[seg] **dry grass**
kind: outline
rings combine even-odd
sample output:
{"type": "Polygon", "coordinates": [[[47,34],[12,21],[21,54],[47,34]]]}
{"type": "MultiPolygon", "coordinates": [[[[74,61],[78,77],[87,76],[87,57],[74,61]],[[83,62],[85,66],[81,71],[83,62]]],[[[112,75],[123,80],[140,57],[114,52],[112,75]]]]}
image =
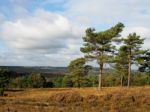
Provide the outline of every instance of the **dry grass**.
{"type": "Polygon", "coordinates": [[[133,87],[129,88],[125,87],[105,87],[100,91],[97,90],[97,88],[79,88],[81,89],[77,88],[47,88],[31,89],[22,89],[20,92],[19,90],[14,92],[15,91],[9,91],[5,93],[9,95],[6,97],[0,97],[1,98],[10,98],[12,99],[17,97],[17,99],[30,99],[39,98],[37,99],[42,98],[48,98],[51,94],[67,92],[78,92],[83,96],[91,95],[95,95],[100,96],[108,94],[120,94],[118,93],[123,94],[138,94],[142,93],[145,94],[149,94],[150,96],[150,86],[146,86],[142,87],[133,87]]]}
{"type": "Polygon", "coordinates": [[[27,89],[20,91],[7,91],[8,96],[2,97],[0,97],[0,112],[124,112],[128,111],[133,112],[148,112],[150,105],[150,86],[145,86],[143,87],[133,87],[129,88],[123,87],[125,88],[117,87],[107,87],[102,89],[102,91],[98,91],[97,88],[79,88],[81,89],[75,88],[61,88],[55,89],[57,88],[47,89],[43,88],[37,89],[27,89]]]}

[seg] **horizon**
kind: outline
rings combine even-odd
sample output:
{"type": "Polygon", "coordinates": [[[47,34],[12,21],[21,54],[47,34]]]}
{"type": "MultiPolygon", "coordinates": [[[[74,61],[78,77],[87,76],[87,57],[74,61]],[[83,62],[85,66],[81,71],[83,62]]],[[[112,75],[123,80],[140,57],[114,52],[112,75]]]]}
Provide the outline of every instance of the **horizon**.
{"type": "MultiPolygon", "coordinates": [[[[34,68],[38,67],[36,68],[43,67],[56,68],[69,68],[67,66],[0,66],[0,70],[1,68],[2,67],[22,67],[27,68],[27,67],[29,68],[36,67],[34,68]]],[[[104,70],[109,69],[109,70],[113,70],[113,68],[109,67],[106,68],[105,66],[104,70]]],[[[138,71],[138,70],[135,66],[134,68],[133,66],[132,71],[138,71]]],[[[100,68],[97,66],[93,66],[94,70],[96,67],[96,69],[100,68]]]]}
{"type": "MultiPolygon", "coordinates": [[[[40,1],[32,0],[5,0],[0,2],[0,66],[38,66],[67,67],[70,61],[78,57],[83,57],[83,55],[80,51],[80,47],[81,47],[83,43],[82,38],[85,34],[85,28],[92,27],[96,29],[96,31],[101,31],[105,30],[118,23],[118,22],[122,22],[125,26],[123,32],[121,33],[122,37],[126,37],[130,33],[135,32],[143,38],[147,38],[144,42],[143,49],[147,49],[150,48],[150,26],[149,22],[150,18],[150,9],[149,11],[150,1],[148,0],[143,0],[145,1],[137,0],[132,1],[130,0],[123,1],[117,0],[94,0],[90,1],[84,0],[39,0],[40,1]]],[[[93,61],[92,65],[97,66],[93,61]]]]}

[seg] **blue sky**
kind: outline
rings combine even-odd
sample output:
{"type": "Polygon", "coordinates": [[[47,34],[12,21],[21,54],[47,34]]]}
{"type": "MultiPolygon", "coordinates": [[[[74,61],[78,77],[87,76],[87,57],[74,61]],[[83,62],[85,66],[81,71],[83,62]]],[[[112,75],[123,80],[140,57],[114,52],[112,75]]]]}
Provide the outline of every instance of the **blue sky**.
{"type": "Polygon", "coordinates": [[[123,37],[127,36],[130,33],[135,32],[142,37],[146,39],[145,43],[143,47],[145,49],[150,48],[150,22],[149,24],[150,16],[150,0],[1,0],[0,3],[0,65],[4,65],[39,66],[67,66],[70,61],[71,60],[78,57],[83,56],[83,55],[79,50],[82,45],[82,37],[84,36],[84,32],[87,27],[94,27],[98,31],[104,30],[119,22],[123,22],[126,26],[122,34],[123,37]]]}

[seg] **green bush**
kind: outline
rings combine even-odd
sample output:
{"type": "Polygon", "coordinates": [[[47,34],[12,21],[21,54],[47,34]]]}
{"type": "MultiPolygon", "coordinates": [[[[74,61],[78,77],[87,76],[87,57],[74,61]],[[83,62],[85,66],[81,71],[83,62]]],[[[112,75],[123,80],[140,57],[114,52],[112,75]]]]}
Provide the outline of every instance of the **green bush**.
{"type": "Polygon", "coordinates": [[[67,76],[64,76],[62,83],[63,87],[73,87],[73,82],[70,76],[69,75],[65,75],[67,76]]]}
{"type": "Polygon", "coordinates": [[[140,86],[143,85],[141,86],[145,85],[149,85],[150,83],[150,74],[146,73],[137,73],[139,74],[134,74],[132,80],[132,85],[135,86],[140,86]]]}

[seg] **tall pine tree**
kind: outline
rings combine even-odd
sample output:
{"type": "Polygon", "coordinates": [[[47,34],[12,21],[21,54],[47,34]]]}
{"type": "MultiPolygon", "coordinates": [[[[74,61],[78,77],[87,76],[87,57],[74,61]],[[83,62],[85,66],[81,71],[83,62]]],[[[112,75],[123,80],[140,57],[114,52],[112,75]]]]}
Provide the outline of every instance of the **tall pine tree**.
{"type": "Polygon", "coordinates": [[[127,49],[128,54],[127,52],[128,58],[127,57],[128,63],[128,85],[127,85],[129,88],[130,84],[131,72],[131,68],[132,64],[134,64],[135,63],[138,56],[143,53],[143,50],[141,50],[141,46],[143,43],[144,39],[140,39],[142,38],[135,33],[131,33],[133,34],[129,34],[128,37],[123,40],[124,41],[124,45],[127,49]]]}
{"type": "Polygon", "coordinates": [[[99,81],[99,88],[98,86],[99,90],[100,90],[102,86],[102,76],[104,67],[104,63],[105,64],[109,63],[111,57],[115,50],[115,45],[114,47],[113,42],[118,40],[120,36],[120,32],[122,32],[122,30],[124,27],[125,26],[121,23],[116,24],[114,27],[112,27],[109,29],[105,31],[97,32],[94,31],[96,30],[92,28],[88,28],[86,31],[86,35],[87,36],[83,37],[84,44],[82,45],[85,46],[80,48],[81,52],[85,53],[85,57],[89,59],[93,59],[96,60],[100,68],[99,81]]]}

